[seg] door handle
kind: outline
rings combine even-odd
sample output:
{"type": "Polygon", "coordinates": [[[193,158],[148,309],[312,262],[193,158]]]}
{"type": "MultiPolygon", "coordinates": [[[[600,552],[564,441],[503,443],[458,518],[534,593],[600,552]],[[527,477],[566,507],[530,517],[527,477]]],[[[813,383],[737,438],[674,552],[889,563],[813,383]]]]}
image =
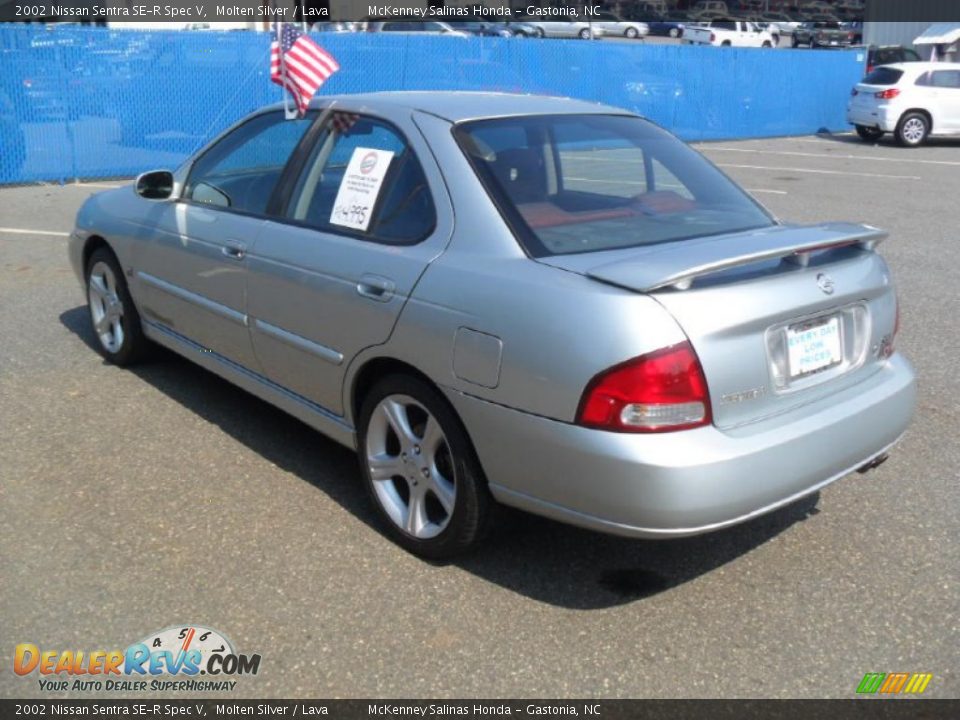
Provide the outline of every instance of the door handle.
{"type": "Polygon", "coordinates": [[[391,280],[387,278],[370,274],[364,274],[360,278],[356,286],[356,290],[358,294],[364,297],[381,302],[386,302],[392,297],[395,289],[395,283],[391,280]]]}
{"type": "Polygon", "coordinates": [[[222,254],[227,257],[233,260],[243,260],[246,254],[246,250],[245,246],[238,244],[227,244],[222,247],[222,254]]]}

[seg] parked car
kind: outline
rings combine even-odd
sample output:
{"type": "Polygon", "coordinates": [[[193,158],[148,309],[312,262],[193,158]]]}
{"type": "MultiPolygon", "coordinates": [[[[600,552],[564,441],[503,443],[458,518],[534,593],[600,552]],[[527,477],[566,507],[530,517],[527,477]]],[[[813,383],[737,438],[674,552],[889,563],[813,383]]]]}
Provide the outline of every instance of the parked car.
{"type": "Polygon", "coordinates": [[[647,24],[639,21],[627,20],[613,13],[601,11],[591,16],[591,24],[596,28],[600,28],[605,35],[618,36],[634,39],[646,37],[650,33],[650,29],[647,24]]]}
{"type": "Polygon", "coordinates": [[[795,20],[788,14],[781,12],[764,12],[759,15],[759,20],[771,24],[775,24],[779,29],[781,35],[792,35],[794,31],[801,23],[795,20]]]}
{"type": "Polygon", "coordinates": [[[673,38],[680,38],[688,21],[685,19],[680,19],[670,18],[666,15],[656,14],[644,11],[633,10],[629,10],[625,13],[625,17],[632,21],[642,22],[649,28],[649,35],[656,36],[665,36],[673,38]]]}
{"type": "Polygon", "coordinates": [[[814,48],[839,47],[849,46],[853,44],[856,36],[855,32],[845,29],[840,22],[805,22],[796,28],[792,36],[791,43],[794,48],[804,45],[814,48]]]}
{"type": "Polygon", "coordinates": [[[868,74],[874,70],[877,66],[908,62],[922,62],[921,58],[913,49],[902,46],[871,46],[868,48],[867,65],[866,70],[868,74]]]}
{"type": "MultiPolygon", "coordinates": [[[[590,39],[591,33],[591,23],[580,21],[569,21],[549,19],[556,16],[527,15],[522,13],[517,13],[513,15],[519,21],[533,28],[537,38],[571,38],[590,39]]],[[[604,33],[603,29],[594,23],[592,35],[595,39],[600,38],[604,33]]]]}
{"type": "Polygon", "coordinates": [[[388,21],[369,19],[365,22],[367,32],[411,33],[467,37],[467,33],[459,31],[446,22],[432,21],[388,21]]]}
{"type": "Polygon", "coordinates": [[[924,62],[909,62],[876,67],[852,91],[847,110],[847,121],[854,126],[858,135],[864,140],[875,142],[885,133],[892,133],[901,144],[910,147],[920,146],[929,136],[960,135],[960,63],[924,62]]]}
{"type": "Polygon", "coordinates": [[[505,23],[506,26],[514,37],[527,38],[538,37],[539,33],[537,28],[529,23],[511,20],[505,23]]]}
{"type": "Polygon", "coordinates": [[[725,1],[719,0],[700,0],[688,9],[691,15],[709,12],[718,13],[725,16],[729,15],[730,12],[725,1]]]}
{"type": "Polygon", "coordinates": [[[771,48],[776,47],[777,42],[769,32],[762,30],[753,23],[744,21],[724,20],[686,28],[683,38],[684,43],[693,44],[706,44],[727,47],[754,47],[771,48]]]}
{"type": "Polygon", "coordinates": [[[515,34],[503,23],[498,23],[483,21],[452,21],[447,23],[455,30],[471,35],[480,36],[503,37],[511,37],[515,34]]]}
{"type": "Polygon", "coordinates": [[[496,501],[596,530],[637,537],[673,537],[714,531],[787,505],[853,471],[876,466],[907,427],[915,404],[915,377],[908,361],[895,351],[897,300],[889,269],[876,250],[883,231],[856,224],[783,225],[698,153],[660,128],[628,111],[578,100],[507,94],[405,92],[316,98],[303,120],[285,120],[280,103],[245,117],[175,170],[144,173],[131,185],[95,195],[82,205],[67,248],[88,301],[93,341],[108,361],[128,366],[157,342],[264,399],[358,452],[363,482],[385,530],[406,549],[427,557],[448,557],[478,545],[496,501]]]}

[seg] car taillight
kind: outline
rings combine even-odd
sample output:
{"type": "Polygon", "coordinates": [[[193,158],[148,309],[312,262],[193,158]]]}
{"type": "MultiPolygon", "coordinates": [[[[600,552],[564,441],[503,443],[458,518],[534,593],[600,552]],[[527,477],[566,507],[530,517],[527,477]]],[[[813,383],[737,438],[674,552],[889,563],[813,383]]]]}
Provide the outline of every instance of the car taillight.
{"type": "Polygon", "coordinates": [[[589,383],[584,392],[577,415],[577,424],[589,427],[621,432],[668,432],[708,425],[711,421],[711,410],[706,380],[699,359],[690,343],[686,341],[633,359],[602,372],[589,383]]]}
{"type": "Polygon", "coordinates": [[[875,98],[887,100],[896,98],[900,94],[900,90],[895,88],[890,89],[875,93],[875,98]]]}
{"type": "Polygon", "coordinates": [[[866,69],[866,73],[869,74],[873,72],[874,68],[875,67],[871,65],[867,65],[866,69]]]}

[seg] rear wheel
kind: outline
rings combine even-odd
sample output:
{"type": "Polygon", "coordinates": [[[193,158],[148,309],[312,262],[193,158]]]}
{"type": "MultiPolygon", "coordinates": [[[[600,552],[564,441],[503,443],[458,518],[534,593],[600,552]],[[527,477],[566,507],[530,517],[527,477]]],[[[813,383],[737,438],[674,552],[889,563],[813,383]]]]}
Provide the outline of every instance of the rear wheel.
{"type": "Polygon", "coordinates": [[[925,140],[929,132],[929,121],[926,116],[921,113],[914,112],[905,114],[901,119],[896,130],[896,137],[901,144],[908,147],[915,147],[921,145],[925,140]]]}
{"type": "Polygon", "coordinates": [[[767,48],[768,49],[773,47],[772,43],[769,41],[764,41],[762,45],[763,48],[767,48]]]}
{"type": "Polygon", "coordinates": [[[799,46],[799,42],[796,36],[791,37],[791,46],[792,48],[796,48],[799,46]]]}
{"type": "Polygon", "coordinates": [[[98,349],[105,358],[116,365],[125,366],[135,363],[147,355],[150,347],[149,341],[143,334],[140,318],[129,292],[119,264],[113,253],[108,248],[99,248],[91,254],[86,269],[86,281],[89,312],[94,333],[97,339],[98,349]]]}
{"type": "Polygon", "coordinates": [[[431,559],[449,558],[475,548],[482,539],[488,523],[493,503],[481,468],[461,423],[442,395],[426,382],[411,376],[393,375],[376,383],[363,402],[359,418],[358,454],[367,491],[389,535],[399,544],[412,553],[431,559]]]}
{"type": "Polygon", "coordinates": [[[633,27],[627,27],[624,33],[627,38],[632,39],[636,39],[639,35],[638,30],[633,27]]]}
{"type": "Polygon", "coordinates": [[[590,37],[590,30],[586,28],[585,28],[579,31],[579,37],[582,39],[589,39],[590,37]]]}
{"type": "Polygon", "coordinates": [[[537,38],[544,38],[545,36],[545,32],[543,28],[537,27],[535,31],[535,34],[537,38]]]}
{"type": "Polygon", "coordinates": [[[726,40],[721,43],[722,48],[723,47],[732,47],[732,44],[730,40],[726,40]]]}
{"type": "Polygon", "coordinates": [[[680,36],[680,32],[679,28],[670,28],[669,32],[668,33],[670,38],[677,38],[680,36]]]}
{"type": "Polygon", "coordinates": [[[884,132],[878,129],[860,125],[856,125],[855,128],[858,136],[865,141],[874,142],[880,139],[884,132]]]}

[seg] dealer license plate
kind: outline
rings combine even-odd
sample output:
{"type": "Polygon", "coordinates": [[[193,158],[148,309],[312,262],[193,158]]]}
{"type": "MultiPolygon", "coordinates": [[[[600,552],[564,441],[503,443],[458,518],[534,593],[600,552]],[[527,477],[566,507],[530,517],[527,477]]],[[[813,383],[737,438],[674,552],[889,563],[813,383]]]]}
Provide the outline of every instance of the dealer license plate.
{"type": "Polygon", "coordinates": [[[838,364],[842,361],[842,350],[839,316],[830,316],[787,327],[787,342],[790,379],[799,378],[838,364]]]}

